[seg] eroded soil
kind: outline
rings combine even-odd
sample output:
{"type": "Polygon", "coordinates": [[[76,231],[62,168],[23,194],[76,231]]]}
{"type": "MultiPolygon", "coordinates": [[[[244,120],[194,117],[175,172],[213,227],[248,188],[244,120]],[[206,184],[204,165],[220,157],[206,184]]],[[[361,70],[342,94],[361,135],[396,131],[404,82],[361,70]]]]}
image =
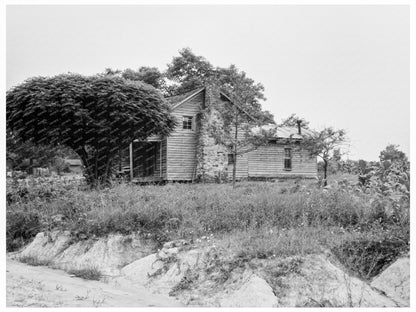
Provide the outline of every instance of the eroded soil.
{"type": "Polygon", "coordinates": [[[107,284],[103,282],[86,280],[71,276],[65,272],[60,270],[56,270],[43,266],[31,266],[8,259],[6,262],[7,288],[6,303],[8,307],[149,307],[153,306],[164,307],[181,306],[178,302],[166,297],[151,293],[143,287],[128,285],[107,284]]]}

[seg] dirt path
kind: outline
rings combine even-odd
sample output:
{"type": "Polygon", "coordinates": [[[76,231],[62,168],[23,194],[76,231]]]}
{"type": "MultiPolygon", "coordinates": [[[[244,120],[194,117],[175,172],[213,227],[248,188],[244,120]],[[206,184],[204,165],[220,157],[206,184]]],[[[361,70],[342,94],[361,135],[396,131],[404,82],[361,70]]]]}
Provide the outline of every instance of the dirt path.
{"type": "Polygon", "coordinates": [[[66,272],[52,269],[42,266],[31,266],[8,259],[6,260],[7,291],[7,298],[6,302],[8,307],[18,306],[19,307],[147,307],[152,306],[165,307],[180,306],[180,304],[172,299],[151,293],[144,288],[126,284],[109,284],[97,281],[91,281],[69,276],[66,272]]]}

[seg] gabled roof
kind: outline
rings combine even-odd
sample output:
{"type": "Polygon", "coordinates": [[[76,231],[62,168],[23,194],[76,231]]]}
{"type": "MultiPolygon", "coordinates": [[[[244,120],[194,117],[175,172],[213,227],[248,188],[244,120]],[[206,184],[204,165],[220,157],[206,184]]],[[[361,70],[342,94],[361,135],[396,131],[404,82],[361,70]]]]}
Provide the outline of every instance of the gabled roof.
{"type": "Polygon", "coordinates": [[[224,99],[236,107],[241,111],[247,115],[248,117],[254,121],[257,121],[257,119],[250,115],[246,110],[236,103],[233,102],[225,93],[221,91],[220,93],[220,97],[223,99],[224,99]]]}
{"type": "Polygon", "coordinates": [[[205,90],[205,87],[201,88],[200,88],[184,93],[179,95],[173,96],[166,98],[172,109],[174,109],[176,108],[187,101],[201,92],[205,90]]]}
{"type": "MultiPolygon", "coordinates": [[[[170,105],[172,109],[174,109],[192,98],[198,94],[203,91],[205,91],[205,87],[202,87],[179,95],[168,97],[166,99],[170,105]]],[[[253,120],[256,121],[256,120],[257,119],[252,116],[238,104],[233,102],[224,92],[220,91],[220,98],[228,102],[236,107],[241,111],[244,113],[253,120]]]]}
{"type": "Polygon", "coordinates": [[[296,127],[281,127],[271,124],[267,125],[266,125],[259,127],[257,127],[253,129],[253,133],[257,133],[261,130],[270,131],[268,130],[273,130],[275,133],[274,138],[278,138],[289,139],[289,138],[296,139],[302,139],[304,134],[305,135],[310,136],[314,135],[314,131],[307,129],[302,128],[301,131],[302,135],[298,135],[298,128],[296,127]]]}

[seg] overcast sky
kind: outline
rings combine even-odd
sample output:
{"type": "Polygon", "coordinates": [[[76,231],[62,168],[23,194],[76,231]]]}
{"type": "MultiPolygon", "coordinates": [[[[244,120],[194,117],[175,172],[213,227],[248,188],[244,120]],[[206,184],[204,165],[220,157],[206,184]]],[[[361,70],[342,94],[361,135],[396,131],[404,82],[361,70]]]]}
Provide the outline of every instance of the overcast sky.
{"type": "Polygon", "coordinates": [[[190,47],[195,54],[204,56],[215,66],[235,65],[256,81],[264,84],[267,101],[263,103],[263,108],[271,111],[277,121],[294,113],[310,121],[312,127],[319,129],[326,126],[346,129],[351,144],[349,159],[377,160],[380,151],[389,143],[397,144],[408,156],[410,151],[409,108],[409,6],[259,6],[7,6],[7,89],[20,83],[27,78],[40,75],[47,76],[68,72],[91,74],[102,72],[106,68],[122,69],[155,66],[163,70],[181,48],[190,47]]]}

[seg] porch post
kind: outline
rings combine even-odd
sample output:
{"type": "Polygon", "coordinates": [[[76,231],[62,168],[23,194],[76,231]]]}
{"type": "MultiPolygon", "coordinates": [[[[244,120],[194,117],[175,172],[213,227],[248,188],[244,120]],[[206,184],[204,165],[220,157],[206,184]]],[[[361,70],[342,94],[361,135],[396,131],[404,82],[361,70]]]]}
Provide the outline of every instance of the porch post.
{"type": "Polygon", "coordinates": [[[130,181],[134,180],[133,179],[133,142],[131,142],[129,146],[129,152],[130,168],[130,181]]]}
{"type": "Polygon", "coordinates": [[[162,166],[163,166],[162,157],[162,153],[163,149],[162,148],[163,140],[161,140],[160,143],[160,150],[159,155],[160,159],[159,163],[160,161],[160,167],[159,169],[160,173],[160,177],[163,177],[162,166]]]}

